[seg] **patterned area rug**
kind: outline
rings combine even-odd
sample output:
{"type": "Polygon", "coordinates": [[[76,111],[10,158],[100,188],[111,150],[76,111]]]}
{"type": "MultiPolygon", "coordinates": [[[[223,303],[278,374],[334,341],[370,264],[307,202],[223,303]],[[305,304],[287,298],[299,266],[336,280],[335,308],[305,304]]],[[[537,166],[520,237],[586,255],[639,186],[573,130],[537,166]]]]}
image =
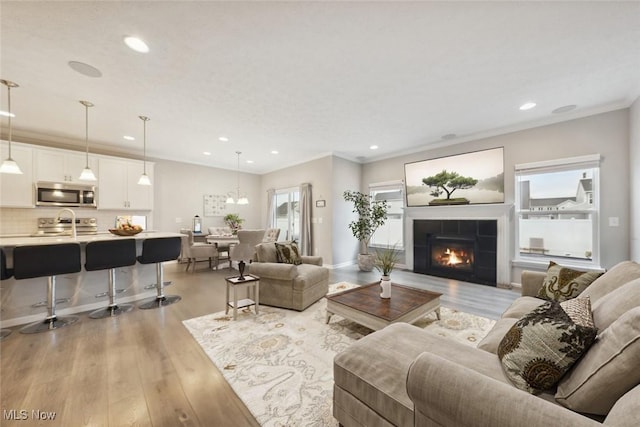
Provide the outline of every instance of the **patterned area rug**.
{"type": "MultiPolygon", "coordinates": [[[[237,322],[222,312],[187,320],[183,323],[226,379],[260,424],[266,426],[338,426],[332,415],[333,357],[353,342],[373,331],[335,315],[331,319],[330,325],[326,325],[326,299],[323,298],[303,312],[261,306],[258,317],[247,309],[239,312],[237,322]]],[[[432,332],[474,346],[490,329],[496,321],[444,308],[440,309],[442,320],[437,321],[434,312],[417,322],[416,326],[427,329],[432,332]]],[[[330,285],[330,293],[341,291],[357,286],[346,282],[330,285]]]]}

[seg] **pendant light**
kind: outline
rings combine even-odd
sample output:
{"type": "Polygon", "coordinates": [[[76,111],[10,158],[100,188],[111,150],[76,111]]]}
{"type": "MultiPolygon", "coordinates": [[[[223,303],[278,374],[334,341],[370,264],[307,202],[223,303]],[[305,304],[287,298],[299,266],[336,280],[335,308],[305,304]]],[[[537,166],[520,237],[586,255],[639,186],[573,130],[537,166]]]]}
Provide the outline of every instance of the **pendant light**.
{"type": "MultiPolygon", "coordinates": [[[[236,150],[237,158],[237,190],[236,194],[237,198],[237,204],[240,205],[245,205],[250,203],[246,195],[241,196],[240,193],[240,156],[241,152],[236,150]]],[[[232,204],[236,203],[231,192],[230,192],[225,203],[232,204]]]]}
{"type": "Polygon", "coordinates": [[[150,120],[150,118],[145,116],[138,116],[143,122],[143,148],[144,152],[143,163],[143,173],[138,180],[138,184],[141,185],[150,186],[151,182],[149,177],[146,173],[146,122],[150,120]]]}
{"type": "Polygon", "coordinates": [[[88,153],[89,155],[88,124],[88,108],[95,106],[91,102],[82,100],[78,101],[85,107],[85,134],[86,156],[86,165],[79,176],[79,180],[92,181],[96,181],[95,175],[89,166],[88,153]]]}
{"type": "Polygon", "coordinates": [[[8,157],[4,160],[0,166],[0,173],[13,174],[23,174],[18,165],[12,158],[11,154],[12,132],[12,124],[11,101],[11,97],[10,93],[12,88],[19,87],[19,85],[13,82],[7,80],[1,79],[0,82],[8,88],[8,157]]]}

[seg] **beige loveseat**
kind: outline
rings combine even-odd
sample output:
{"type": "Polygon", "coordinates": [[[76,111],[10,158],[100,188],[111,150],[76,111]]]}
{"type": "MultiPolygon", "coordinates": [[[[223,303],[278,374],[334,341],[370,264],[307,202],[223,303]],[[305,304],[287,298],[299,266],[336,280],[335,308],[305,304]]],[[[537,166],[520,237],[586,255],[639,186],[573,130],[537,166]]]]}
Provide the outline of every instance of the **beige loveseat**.
{"type": "Polygon", "coordinates": [[[249,273],[254,274],[260,277],[260,303],[267,305],[302,311],[328,293],[329,270],[322,266],[322,257],[316,256],[301,256],[302,264],[296,265],[277,262],[275,242],[256,244],[256,259],[248,268],[249,273]]]}
{"type": "Polygon", "coordinates": [[[619,264],[593,282],[581,295],[591,297],[594,320],[598,329],[598,339],[560,382],[556,393],[550,392],[534,395],[515,388],[504,375],[496,350],[506,331],[522,316],[544,302],[535,297],[545,277],[544,273],[524,272],[522,278],[522,294],[504,314],[478,348],[467,346],[407,324],[395,324],[360,339],[334,358],[334,416],[343,427],[360,426],[410,426],[539,427],[640,426],[640,264],[627,261],[619,264]]]}

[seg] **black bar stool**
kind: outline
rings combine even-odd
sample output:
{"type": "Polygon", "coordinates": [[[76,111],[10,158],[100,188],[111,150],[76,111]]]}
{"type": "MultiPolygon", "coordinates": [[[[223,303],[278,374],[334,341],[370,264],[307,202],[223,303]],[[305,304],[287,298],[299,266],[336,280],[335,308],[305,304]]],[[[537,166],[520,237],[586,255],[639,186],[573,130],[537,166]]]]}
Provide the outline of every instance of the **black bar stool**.
{"type": "Polygon", "coordinates": [[[128,304],[116,304],[115,299],[116,294],[115,281],[115,274],[116,268],[134,265],[136,262],[136,244],[135,239],[123,239],[119,240],[91,241],[87,244],[85,250],[85,270],[89,271],[104,270],[108,270],[109,278],[109,288],[108,292],[109,298],[109,305],[105,308],[94,311],[88,316],[94,319],[99,319],[107,317],[114,317],[132,310],[134,305],[128,304]]]}
{"type": "Polygon", "coordinates": [[[163,262],[177,259],[180,254],[181,246],[181,237],[166,237],[164,238],[151,238],[143,241],[142,255],[137,258],[141,264],[156,264],[156,276],[157,274],[156,284],[157,296],[153,299],[142,303],[138,308],[145,309],[156,308],[172,304],[181,300],[181,297],[176,295],[164,295],[163,268],[162,264],[163,262]]]}
{"type": "Polygon", "coordinates": [[[56,275],[81,272],[80,245],[76,243],[65,243],[63,244],[20,246],[14,248],[13,255],[14,277],[18,279],[25,279],[41,277],[48,277],[48,290],[47,294],[48,314],[44,321],[37,322],[23,327],[20,331],[24,333],[34,333],[47,331],[70,325],[78,320],[78,316],[70,316],[60,317],[56,315],[56,275]]]}
{"type": "MultiPolygon", "coordinates": [[[[5,280],[11,278],[13,275],[13,269],[8,269],[6,265],[6,257],[4,251],[0,249],[1,255],[1,263],[0,276],[0,280],[5,280]]],[[[11,334],[11,329],[0,329],[0,340],[5,338],[11,334]]]]}

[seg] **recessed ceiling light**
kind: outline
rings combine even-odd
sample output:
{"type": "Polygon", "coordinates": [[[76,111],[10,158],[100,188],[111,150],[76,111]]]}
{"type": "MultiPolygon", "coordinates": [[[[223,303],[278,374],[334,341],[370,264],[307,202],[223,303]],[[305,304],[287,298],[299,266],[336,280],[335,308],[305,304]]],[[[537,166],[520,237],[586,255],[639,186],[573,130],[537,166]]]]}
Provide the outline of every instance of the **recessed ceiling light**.
{"type": "Polygon", "coordinates": [[[124,37],[124,41],[127,46],[133,50],[141,53],[145,53],[149,52],[149,48],[147,44],[142,40],[136,37],[130,36],[124,37]]]}
{"type": "Polygon", "coordinates": [[[255,162],[252,160],[247,160],[246,163],[247,163],[251,164],[255,162]]]}
{"type": "Polygon", "coordinates": [[[134,141],[135,139],[136,138],[128,135],[124,135],[123,138],[124,139],[130,141],[134,141]]]}
{"type": "Polygon", "coordinates": [[[15,118],[15,114],[14,113],[10,113],[6,111],[0,111],[0,116],[9,117],[15,118]]]}
{"type": "Polygon", "coordinates": [[[207,156],[210,156],[211,154],[211,152],[205,151],[202,153],[207,156]]]}
{"type": "Polygon", "coordinates": [[[271,153],[272,154],[278,154],[280,153],[276,150],[272,150],[271,153]]]}
{"type": "Polygon", "coordinates": [[[552,111],[553,114],[563,113],[571,111],[577,108],[577,105],[566,105],[561,107],[560,107],[553,110],[552,111]]]}
{"type": "Polygon", "coordinates": [[[534,108],[537,104],[533,102],[527,102],[519,107],[519,109],[524,111],[527,110],[534,108]]]}
{"type": "Polygon", "coordinates": [[[452,133],[444,135],[441,137],[443,140],[447,140],[454,139],[457,135],[455,133],[452,133]]]}
{"type": "Polygon", "coordinates": [[[69,61],[68,64],[70,68],[79,73],[86,76],[94,78],[98,78],[102,76],[102,74],[100,70],[88,64],[76,61],[69,61]]]}
{"type": "Polygon", "coordinates": [[[379,147],[376,145],[371,145],[369,148],[372,150],[377,150],[379,147]]]}
{"type": "Polygon", "coordinates": [[[222,136],[218,138],[218,139],[223,142],[227,142],[230,140],[226,137],[222,136]]]}

